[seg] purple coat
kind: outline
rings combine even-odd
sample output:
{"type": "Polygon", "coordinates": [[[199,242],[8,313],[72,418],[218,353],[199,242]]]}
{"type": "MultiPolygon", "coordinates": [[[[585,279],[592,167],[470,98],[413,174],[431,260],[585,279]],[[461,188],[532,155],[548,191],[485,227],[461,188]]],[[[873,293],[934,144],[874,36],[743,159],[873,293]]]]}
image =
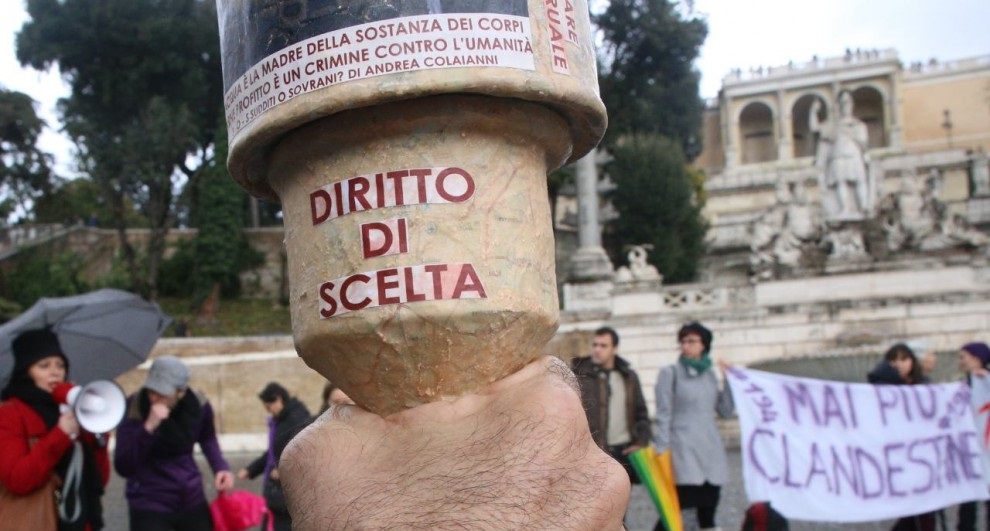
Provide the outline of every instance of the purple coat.
{"type": "Polygon", "coordinates": [[[169,416],[153,434],[143,429],[147,408],[142,415],[142,404],[146,391],[142,390],[128,399],[128,414],[117,429],[117,442],[114,454],[114,465],[118,473],[126,479],[126,495],[130,509],[168,513],[177,513],[206,503],[202,477],[193,454],[193,446],[198,443],[214,474],[231,469],[222,454],[216,435],[213,410],[204,396],[190,389],[169,416]]]}

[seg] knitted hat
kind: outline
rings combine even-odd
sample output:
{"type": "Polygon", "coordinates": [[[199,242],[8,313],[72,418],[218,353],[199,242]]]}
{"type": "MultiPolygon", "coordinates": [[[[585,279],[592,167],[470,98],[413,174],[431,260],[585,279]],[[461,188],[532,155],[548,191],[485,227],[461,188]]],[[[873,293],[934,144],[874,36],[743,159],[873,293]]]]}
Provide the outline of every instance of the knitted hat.
{"type": "Polygon", "coordinates": [[[711,344],[714,336],[710,330],[698,322],[692,322],[682,326],[678,333],[678,340],[683,339],[684,336],[691,334],[697,335],[701,340],[704,347],[704,352],[709,352],[711,348],[711,344]]]}
{"type": "Polygon", "coordinates": [[[144,387],[162,395],[174,395],[178,390],[187,388],[190,376],[188,368],[177,358],[173,356],[161,356],[153,362],[144,385],[144,387]]]}
{"type": "Polygon", "coordinates": [[[964,345],[961,349],[980,359],[981,365],[985,368],[990,367],[990,348],[986,343],[980,342],[972,342],[964,345]]]}
{"type": "Polygon", "coordinates": [[[68,361],[63,353],[57,337],[49,328],[25,331],[19,334],[12,342],[12,349],[15,360],[15,364],[12,373],[14,375],[25,373],[31,365],[44,358],[51,356],[60,356],[66,362],[66,368],[68,372],[68,361]]]}

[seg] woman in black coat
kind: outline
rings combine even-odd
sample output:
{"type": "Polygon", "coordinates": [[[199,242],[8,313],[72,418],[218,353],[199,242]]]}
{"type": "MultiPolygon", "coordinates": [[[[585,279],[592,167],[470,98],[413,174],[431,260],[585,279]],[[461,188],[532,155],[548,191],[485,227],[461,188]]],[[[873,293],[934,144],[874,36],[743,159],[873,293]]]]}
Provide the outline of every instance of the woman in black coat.
{"type": "MultiPolygon", "coordinates": [[[[927,378],[923,373],[920,363],[912,349],[903,343],[897,343],[888,349],[883,359],[867,376],[869,383],[880,385],[909,385],[929,383],[927,378]]],[[[895,522],[892,531],[935,531],[940,514],[937,511],[918,515],[903,517],[895,522]]]]}
{"type": "MultiPolygon", "coordinates": [[[[258,395],[270,416],[268,420],[269,428],[269,441],[268,450],[238,472],[238,479],[252,479],[263,474],[263,492],[267,505],[273,517],[275,531],[292,531],[291,519],[285,501],[278,473],[278,463],[283,451],[291,439],[311,422],[310,412],[302,402],[290,396],[285,388],[276,382],[271,382],[258,395]]],[[[267,529],[266,521],[261,529],[267,529]]]]}

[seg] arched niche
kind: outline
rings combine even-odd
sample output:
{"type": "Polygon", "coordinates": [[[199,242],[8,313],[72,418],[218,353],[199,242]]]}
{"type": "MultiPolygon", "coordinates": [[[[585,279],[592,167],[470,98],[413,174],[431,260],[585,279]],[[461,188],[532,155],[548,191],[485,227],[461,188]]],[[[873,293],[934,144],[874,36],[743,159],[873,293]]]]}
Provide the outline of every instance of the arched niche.
{"type": "Polygon", "coordinates": [[[777,142],[773,118],[773,112],[769,106],[762,102],[751,102],[744,107],[740,114],[739,125],[741,144],[741,164],[749,164],[777,160],[777,142]]]}
{"type": "Polygon", "coordinates": [[[888,146],[888,137],[886,126],[883,95],[875,88],[871,86],[862,86],[852,91],[854,103],[854,115],[866,124],[868,132],[869,141],[868,145],[870,149],[888,146]]]}
{"type": "Polygon", "coordinates": [[[818,116],[819,123],[827,123],[828,117],[828,100],[819,94],[812,93],[800,96],[794,103],[792,110],[792,141],[794,158],[811,157],[815,155],[816,145],[816,135],[811,132],[809,125],[809,115],[812,104],[817,99],[820,103],[820,108],[818,116]]]}

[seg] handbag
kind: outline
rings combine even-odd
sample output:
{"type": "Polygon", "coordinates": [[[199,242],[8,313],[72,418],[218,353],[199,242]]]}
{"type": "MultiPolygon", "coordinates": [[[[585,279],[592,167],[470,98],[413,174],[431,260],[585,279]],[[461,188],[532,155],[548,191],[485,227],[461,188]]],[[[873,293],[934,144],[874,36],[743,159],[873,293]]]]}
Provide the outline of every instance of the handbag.
{"type": "MultiPolygon", "coordinates": [[[[58,527],[58,520],[56,510],[57,501],[60,494],[61,481],[57,474],[51,472],[47,481],[37,489],[25,495],[16,495],[11,492],[0,482],[0,531],[18,531],[23,530],[56,531],[58,527]]],[[[37,437],[28,437],[28,444],[30,449],[37,441],[37,437]]]]}
{"type": "Polygon", "coordinates": [[[263,494],[267,506],[270,511],[284,514],[288,514],[288,508],[280,481],[269,478],[268,480],[264,481],[263,494]]]}
{"type": "Polygon", "coordinates": [[[267,512],[264,498],[248,491],[241,490],[227,493],[219,492],[216,498],[211,502],[209,507],[213,522],[215,531],[242,531],[261,524],[264,516],[267,512]]]}
{"type": "Polygon", "coordinates": [[[40,531],[56,531],[58,524],[56,513],[56,499],[60,482],[56,474],[51,473],[47,482],[37,489],[25,495],[15,495],[0,483],[0,530],[19,531],[25,530],[40,531]]]}

